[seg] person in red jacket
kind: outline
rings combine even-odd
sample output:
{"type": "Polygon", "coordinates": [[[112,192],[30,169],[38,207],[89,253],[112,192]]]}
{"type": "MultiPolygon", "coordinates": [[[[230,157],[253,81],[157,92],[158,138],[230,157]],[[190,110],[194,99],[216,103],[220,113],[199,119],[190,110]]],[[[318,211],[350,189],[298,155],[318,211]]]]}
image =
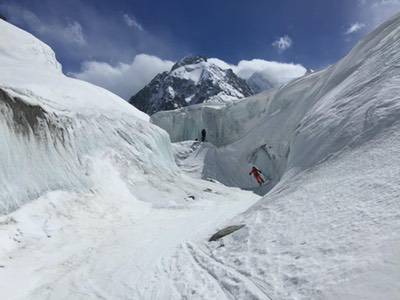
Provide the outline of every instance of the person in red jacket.
{"type": "Polygon", "coordinates": [[[250,171],[249,175],[253,175],[259,185],[261,186],[265,181],[262,176],[262,174],[261,170],[260,170],[254,166],[253,165],[251,172],[250,171]]]}

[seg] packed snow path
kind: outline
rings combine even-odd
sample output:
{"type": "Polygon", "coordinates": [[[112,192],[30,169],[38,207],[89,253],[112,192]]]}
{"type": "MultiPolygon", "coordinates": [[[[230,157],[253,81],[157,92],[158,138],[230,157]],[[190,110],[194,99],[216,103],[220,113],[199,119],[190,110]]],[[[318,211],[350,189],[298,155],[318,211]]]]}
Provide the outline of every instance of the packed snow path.
{"type": "MultiPolygon", "coordinates": [[[[16,212],[0,218],[0,287],[2,298],[10,300],[25,299],[156,299],[179,299],[174,283],[168,276],[169,272],[162,263],[172,255],[183,242],[207,240],[212,233],[231,218],[242,212],[254,203],[259,198],[252,194],[235,189],[231,189],[209,182],[183,178],[182,184],[189,188],[191,184],[196,199],[187,198],[187,203],[174,207],[157,208],[130,196],[122,182],[114,179],[100,197],[94,194],[89,194],[85,196],[62,192],[52,192],[25,206],[16,212]]],[[[155,191],[148,190],[148,194],[153,196],[155,191]]]]}

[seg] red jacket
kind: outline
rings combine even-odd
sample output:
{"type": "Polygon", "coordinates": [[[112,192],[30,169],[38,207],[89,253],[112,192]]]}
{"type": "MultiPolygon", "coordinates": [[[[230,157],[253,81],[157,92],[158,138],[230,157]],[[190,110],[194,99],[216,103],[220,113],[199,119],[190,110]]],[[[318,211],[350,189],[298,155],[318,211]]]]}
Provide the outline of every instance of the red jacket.
{"type": "Polygon", "coordinates": [[[261,170],[260,170],[256,168],[254,166],[249,174],[250,175],[256,176],[254,177],[260,176],[260,174],[262,174],[261,170]]]}

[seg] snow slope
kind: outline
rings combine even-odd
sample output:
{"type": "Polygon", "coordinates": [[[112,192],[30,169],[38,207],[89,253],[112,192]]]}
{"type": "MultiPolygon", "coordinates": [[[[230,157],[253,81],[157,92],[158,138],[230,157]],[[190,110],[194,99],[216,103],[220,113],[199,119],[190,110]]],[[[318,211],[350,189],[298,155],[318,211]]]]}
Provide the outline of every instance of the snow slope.
{"type": "Polygon", "coordinates": [[[50,190],[64,189],[72,191],[88,191],[93,183],[87,174],[91,164],[91,157],[100,155],[112,151],[114,156],[126,159],[135,171],[144,174],[160,170],[167,177],[176,171],[168,138],[165,133],[147,122],[148,116],[137,110],[117,96],[103,89],[75,79],[69,78],[62,74],[60,64],[56,61],[54,53],[50,48],[29,34],[0,19],[0,33],[2,38],[0,44],[0,111],[1,115],[0,126],[1,137],[0,146],[0,192],[0,215],[10,211],[50,190]]]}
{"type": "Polygon", "coordinates": [[[354,150],[347,149],[341,156],[313,168],[294,178],[285,178],[264,198],[246,212],[234,219],[228,224],[246,224],[246,228],[224,239],[225,247],[203,243],[186,243],[168,263],[169,276],[176,279],[176,286],[182,298],[199,299],[363,299],[380,299],[397,300],[400,294],[400,205],[399,201],[400,151],[399,125],[370,142],[354,150]]]}
{"type": "Polygon", "coordinates": [[[224,247],[202,243],[186,243],[170,262],[171,276],[176,279],[176,285],[183,298],[202,299],[212,298],[229,299],[398,299],[400,294],[400,206],[399,201],[400,93],[400,15],[396,15],[362,40],[349,54],[336,64],[326,69],[295,80],[281,88],[227,105],[201,105],[172,112],[162,112],[151,117],[153,122],[170,132],[174,142],[190,138],[203,128],[207,128],[209,140],[219,147],[208,150],[204,163],[203,176],[214,178],[226,184],[255,190],[261,194],[269,193],[255,205],[230,223],[247,224],[246,229],[225,238],[224,247]],[[260,189],[256,188],[254,180],[247,175],[252,165],[256,165],[272,178],[272,183],[260,189]],[[193,125],[189,132],[185,124],[193,125]]]}

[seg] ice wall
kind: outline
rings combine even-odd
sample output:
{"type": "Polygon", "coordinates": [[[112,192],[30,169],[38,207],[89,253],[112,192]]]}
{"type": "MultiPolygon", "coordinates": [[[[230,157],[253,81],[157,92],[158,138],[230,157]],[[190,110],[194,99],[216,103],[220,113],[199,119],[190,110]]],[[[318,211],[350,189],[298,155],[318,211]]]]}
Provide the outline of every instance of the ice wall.
{"type": "Polygon", "coordinates": [[[249,168],[255,164],[271,177],[272,182],[258,191],[264,193],[274,186],[284,174],[297,173],[337,154],[346,147],[357,147],[389,127],[400,118],[400,84],[399,67],[400,59],[400,17],[397,15],[361,41],[349,54],[336,64],[324,70],[295,80],[279,89],[242,100],[234,105],[211,107],[205,105],[169,112],[163,112],[152,116],[152,122],[167,130],[170,134],[173,142],[191,138],[203,127],[208,129],[209,141],[220,147],[209,152],[205,163],[204,176],[214,178],[226,184],[251,189],[256,188],[252,179],[248,175],[249,168]]]}
{"type": "Polygon", "coordinates": [[[128,115],[121,115],[119,119],[109,118],[105,115],[93,118],[60,116],[54,113],[49,113],[39,106],[26,104],[23,100],[0,89],[0,131],[1,135],[0,148],[0,191],[0,214],[8,212],[35,198],[48,191],[59,189],[80,192],[89,191],[93,184],[89,176],[93,157],[109,152],[120,160],[126,160],[129,164],[129,168],[133,173],[145,174],[159,172],[161,177],[171,175],[175,168],[169,146],[169,141],[167,135],[150,124],[128,115]]]}
{"type": "Polygon", "coordinates": [[[151,122],[164,129],[169,133],[172,142],[180,142],[180,141],[200,139],[202,129],[206,129],[207,133],[207,140],[217,146],[222,146],[227,145],[237,140],[257,124],[264,115],[266,110],[266,101],[260,101],[261,96],[263,100],[271,97],[274,92],[268,91],[256,96],[249,97],[244,100],[238,100],[231,103],[219,104],[213,104],[207,103],[198,105],[194,105],[172,111],[161,111],[151,116],[151,122]]]}
{"type": "MultiPolygon", "coordinates": [[[[53,52],[50,48],[29,34],[0,19],[0,66],[0,215],[9,212],[49,191],[60,190],[81,192],[90,190],[97,180],[90,175],[96,164],[95,160],[109,158],[115,162],[117,171],[121,165],[121,176],[134,195],[135,181],[154,173],[161,180],[168,180],[178,171],[173,158],[169,139],[166,133],[148,122],[148,116],[140,112],[117,96],[101,88],[63,75],[53,52]]],[[[107,182],[107,174],[103,174],[102,182],[107,182]]]]}

